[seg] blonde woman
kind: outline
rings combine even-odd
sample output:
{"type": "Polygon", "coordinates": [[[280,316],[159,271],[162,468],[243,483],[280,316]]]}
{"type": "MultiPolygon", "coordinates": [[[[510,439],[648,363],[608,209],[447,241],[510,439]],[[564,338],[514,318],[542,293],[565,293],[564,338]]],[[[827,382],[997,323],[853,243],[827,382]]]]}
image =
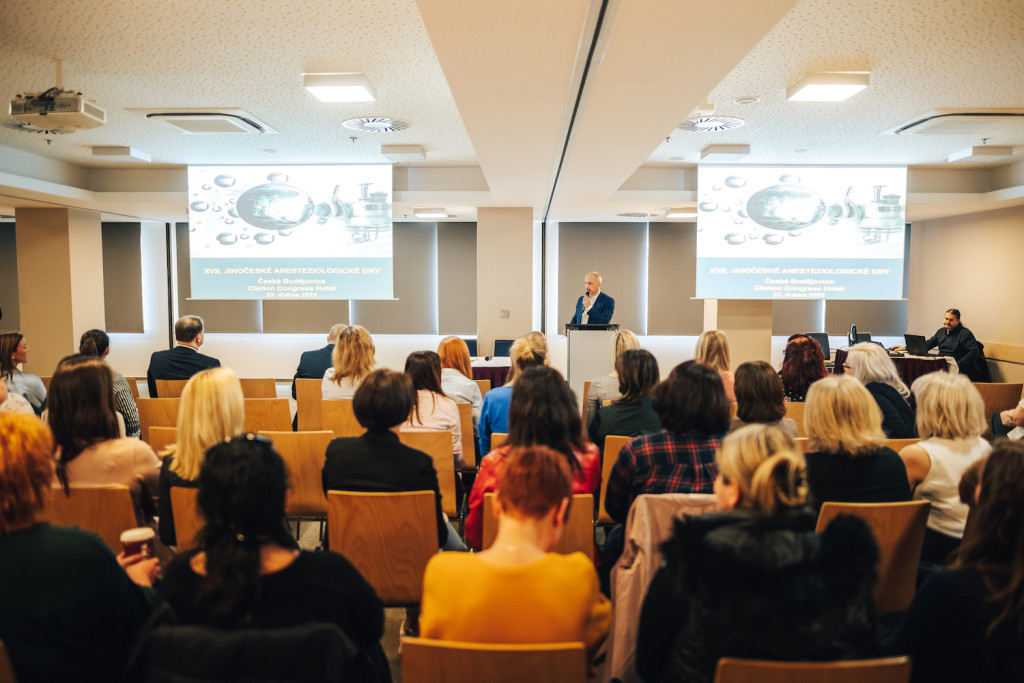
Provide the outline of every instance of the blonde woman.
{"type": "Polygon", "coordinates": [[[969,508],[959,498],[958,484],[963,473],[974,463],[988,454],[991,447],[981,436],[985,429],[984,404],[979,392],[965,375],[953,375],[943,372],[933,372],[920,377],[911,385],[917,406],[917,429],[922,441],[901,450],[900,455],[906,466],[910,486],[914,489],[914,498],[931,501],[921,560],[924,571],[945,563],[958,548],[963,534],[969,508]]]}
{"type": "Polygon", "coordinates": [[[367,329],[359,325],[352,325],[341,331],[332,353],[332,367],[326,371],[322,384],[322,399],[351,399],[362,380],[376,365],[374,344],[367,329]]]}
{"type": "Polygon", "coordinates": [[[510,349],[511,372],[504,386],[491,389],[484,398],[478,430],[478,440],[481,456],[490,453],[491,433],[508,433],[508,417],[513,385],[518,376],[531,367],[548,366],[548,349],[545,336],[539,332],[532,332],[514,341],[510,349]]]}
{"type": "Polygon", "coordinates": [[[808,388],[804,416],[804,424],[813,451],[806,455],[808,481],[814,503],[818,506],[825,502],[886,502],[909,501],[911,496],[906,467],[897,453],[886,446],[886,436],[882,428],[881,414],[867,389],[851,376],[835,375],[816,381],[808,388]]]}
{"type": "Polygon", "coordinates": [[[847,365],[850,374],[863,384],[882,412],[882,428],[888,438],[913,438],[917,436],[914,412],[907,401],[911,392],[900,378],[893,362],[883,347],[875,343],[863,342],[850,347],[847,359],[847,365]]]}
{"type": "MultiPolygon", "coordinates": [[[[619,377],[616,370],[609,374],[591,379],[586,401],[586,417],[585,426],[588,430],[599,408],[604,402],[620,398],[622,394],[619,387],[619,377]]],[[[630,330],[620,330],[615,333],[613,344],[612,363],[614,368],[620,356],[626,351],[640,348],[639,338],[630,330]]]]}
{"type": "Polygon", "coordinates": [[[730,354],[726,336],[723,332],[716,330],[707,330],[702,333],[698,339],[695,351],[695,360],[716,370],[721,376],[727,399],[730,403],[735,403],[736,399],[734,387],[734,375],[730,370],[730,354]]]}
{"type": "Polygon", "coordinates": [[[861,519],[840,516],[821,534],[814,533],[816,515],[805,506],[807,495],[803,459],[792,439],[774,427],[757,424],[744,427],[724,438],[714,490],[721,513],[677,521],[671,538],[663,545],[665,561],[652,580],[640,616],[637,655],[637,672],[646,681],[682,680],[711,682],[716,662],[722,656],[758,656],[765,659],[798,660],[858,658],[868,655],[875,648],[872,597],[878,553],[871,531],[861,519]]]}
{"type": "Polygon", "coordinates": [[[225,367],[216,367],[196,373],[184,387],[180,400],[177,425],[177,442],[168,449],[159,474],[159,533],[161,541],[168,546],[177,545],[170,499],[171,486],[195,488],[207,449],[227,439],[242,434],[244,430],[244,399],[240,383],[234,372],[225,367]]]}

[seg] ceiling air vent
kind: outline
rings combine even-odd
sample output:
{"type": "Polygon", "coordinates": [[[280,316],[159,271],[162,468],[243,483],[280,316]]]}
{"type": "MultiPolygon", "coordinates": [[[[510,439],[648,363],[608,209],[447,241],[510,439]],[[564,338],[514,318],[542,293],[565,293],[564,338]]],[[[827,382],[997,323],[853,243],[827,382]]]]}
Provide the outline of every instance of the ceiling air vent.
{"type": "Polygon", "coordinates": [[[645,212],[626,212],[617,214],[617,215],[621,217],[636,218],[648,218],[652,216],[652,214],[645,212]]]}
{"type": "Polygon", "coordinates": [[[678,125],[678,129],[685,131],[696,132],[714,132],[734,129],[744,125],[745,121],[741,118],[728,116],[703,116],[685,120],[678,125]]]}
{"type": "Polygon", "coordinates": [[[1024,109],[1003,108],[997,109],[972,109],[968,110],[948,109],[935,109],[884,132],[899,135],[917,134],[936,135],[980,135],[1000,126],[1013,122],[1024,116],[1024,109]]]}
{"type": "Polygon", "coordinates": [[[158,111],[150,110],[143,111],[146,118],[187,134],[262,134],[275,133],[277,132],[240,108],[219,108],[213,109],[195,108],[193,109],[175,109],[158,111]]]}
{"type": "Polygon", "coordinates": [[[387,117],[365,117],[363,118],[354,118],[343,121],[343,126],[350,129],[363,132],[392,132],[409,128],[410,124],[404,121],[387,117]]]}

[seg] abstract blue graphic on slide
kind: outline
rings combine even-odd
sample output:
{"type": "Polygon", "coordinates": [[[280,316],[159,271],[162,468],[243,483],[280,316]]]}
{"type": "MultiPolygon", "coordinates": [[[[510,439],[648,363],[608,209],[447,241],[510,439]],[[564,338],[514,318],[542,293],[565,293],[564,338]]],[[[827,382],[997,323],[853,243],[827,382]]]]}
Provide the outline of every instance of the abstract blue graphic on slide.
{"type": "Polygon", "coordinates": [[[700,165],[698,172],[697,298],[762,299],[902,299],[905,238],[906,168],[893,166],[804,166],[800,167],[700,165]]]}
{"type": "Polygon", "coordinates": [[[188,167],[191,297],[198,299],[388,299],[393,297],[392,242],[392,166],[388,164],[342,164],[324,165],[192,166],[188,167]]]}

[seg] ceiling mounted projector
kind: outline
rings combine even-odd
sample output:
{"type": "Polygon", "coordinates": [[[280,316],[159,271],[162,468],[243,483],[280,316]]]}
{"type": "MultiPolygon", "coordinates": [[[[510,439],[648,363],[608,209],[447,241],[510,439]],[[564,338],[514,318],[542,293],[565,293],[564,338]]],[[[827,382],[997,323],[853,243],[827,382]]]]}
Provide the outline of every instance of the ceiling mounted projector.
{"type": "Polygon", "coordinates": [[[93,102],[85,100],[81,93],[52,88],[44,92],[19,94],[10,103],[8,113],[12,119],[40,128],[68,132],[90,129],[105,125],[107,113],[93,102]]]}

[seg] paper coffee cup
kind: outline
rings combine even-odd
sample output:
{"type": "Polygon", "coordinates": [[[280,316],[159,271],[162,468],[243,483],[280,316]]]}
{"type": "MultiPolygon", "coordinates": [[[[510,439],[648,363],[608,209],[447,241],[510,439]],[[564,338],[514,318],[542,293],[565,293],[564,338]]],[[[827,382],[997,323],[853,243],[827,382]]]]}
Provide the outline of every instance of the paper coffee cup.
{"type": "Polygon", "coordinates": [[[154,553],[155,532],[152,528],[146,527],[140,527],[127,530],[122,533],[120,538],[125,556],[130,556],[142,553],[146,557],[152,557],[154,553]]]}

